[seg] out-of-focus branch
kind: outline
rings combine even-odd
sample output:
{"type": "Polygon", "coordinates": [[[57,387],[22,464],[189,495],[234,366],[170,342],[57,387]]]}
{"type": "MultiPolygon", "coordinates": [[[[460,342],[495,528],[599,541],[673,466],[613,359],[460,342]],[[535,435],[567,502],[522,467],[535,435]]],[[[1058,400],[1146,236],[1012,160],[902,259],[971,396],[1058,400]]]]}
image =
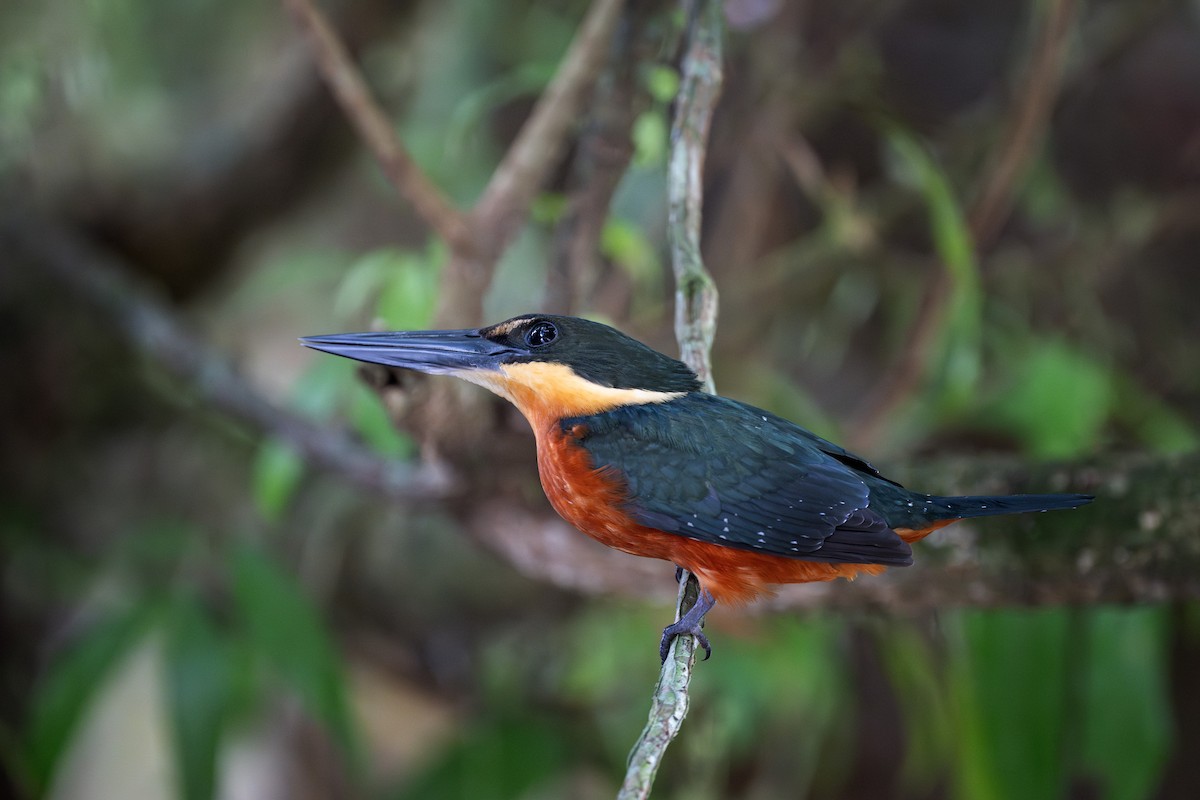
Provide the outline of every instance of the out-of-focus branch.
{"type": "MultiPolygon", "coordinates": [[[[981,191],[967,216],[969,230],[976,249],[986,247],[1000,230],[1011,209],[1017,180],[1035,154],[1036,144],[1043,134],[1060,87],[1068,36],[1075,14],[1075,0],[1052,0],[1044,15],[1022,87],[1015,93],[1018,103],[1012,110],[1004,136],[1000,139],[981,191]]],[[[851,447],[866,448],[876,439],[886,421],[918,391],[928,371],[941,327],[948,311],[953,279],[949,269],[940,269],[934,274],[896,363],[881,380],[854,426],[851,447]]]]}
{"type": "MultiPolygon", "coordinates": [[[[718,300],[715,284],[703,263],[701,252],[701,222],[703,203],[703,170],[710,126],[722,84],[722,5],[720,0],[697,0],[693,7],[682,65],[681,83],[672,126],[668,178],[669,241],[676,284],[676,333],[683,359],[703,381],[706,391],[715,392],[709,353],[716,328],[718,300]]],[[[630,754],[626,776],[618,796],[619,800],[647,799],[666,750],[680,730],[688,708],[688,690],[698,641],[692,635],[676,636],[666,655],[652,701],[648,722],[630,754]]],[[[700,590],[696,577],[684,571],[677,600],[675,620],[681,619],[697,601],[700,590]]]]}
{"type": "Polygon", "coordinates": [[[66,287],[109,315],[115,325],[137,350],[186,382],[212,407],[282,440],[312,464],[332,471],[360,486],[386,496],[408,500],[434,500],[445,495],[450,487],[444,475],[383,459],[343,433],[312,422],[263,398],[240,377],[225,358],[187,332],[167,307],[147,290],[134,282],[116,258],[72,232],[30,213],[9,211],[0,217],[0,248],[6,263],[22,260],[47,270],[66,287]]]}
{"type": "Polygon", "coordinates": [[[533,199],[562,152],[568,133],[577,118],[587,94],[602,66],[624,0],[595,0],[553,78],[490,179],[474,211],[475,221],[483,227],[489,237],[494,237],[506,244],[525,215],[533,199]]]}
{"type": "Polygon", "coordinates": [[[401,196],[407,198],[424,221],[453,248],[471,248],[473,243],[465,215],[452,205],[439,188],[425,174],[411,157],[397,136],[391,122],[378,105],[346,48],[322,12],[317,9],[311,0],[283,0],[309,39],[322,74],[342,108],[380,164],[386,176],[401,196]]]}
{"type": "Polygon", "coordinates": [[[474,252],[455,251],[443,272],[439,290],[439,304],[435,316],[436,325],[446,327],[478,324],[481,320],[483,298],[491,281],[495,266],[528,212],[529,206],[563,151],[567,137],[581,110],[588,91],[604,63],[604,57],[624,0],[595,0],[553,78],[493,174],[470,216],[470,224],[476,247],[474,252]]]}
{"type": "Polygon", "coordinates": [[[603,268],[600,252],[600,241],[613,195],[628,167],[634,151],[630,130],[639,112],[648,106],[649,94],[639,86],[638,68],[649,60],[648,50],[660,43],[661,31],[651,23],[663,9],[664,2],[642,2],[625,4],[609,52],[607,67],[594,88],[587,122],[573,160],[566,208],[557,225],[546,290],[546,310],[561,313],[577,312],[588,305],[603,268]]]}
{"type": "Polygon", "coordinates": [[[1076,0],[1053,0],[1048,8],[1026,73],[1015,95],[1023,100],[1010,116],[1000,147],[993,157],[991,167],[985,171],[986,181],[976,199],[969,215],[969,226],[978,247],[984,247],[993,240],[1011,211],[1014,192],[1019,178],[1037,152],[1037,145],[1045,130],[1061,85],[1069,35],[1076,13],[1076,0]]]}

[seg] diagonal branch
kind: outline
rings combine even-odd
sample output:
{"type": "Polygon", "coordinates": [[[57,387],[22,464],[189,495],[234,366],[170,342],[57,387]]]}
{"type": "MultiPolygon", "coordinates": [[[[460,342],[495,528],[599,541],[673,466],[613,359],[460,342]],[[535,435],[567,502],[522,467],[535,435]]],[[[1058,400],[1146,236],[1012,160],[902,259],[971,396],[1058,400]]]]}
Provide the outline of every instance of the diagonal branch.
{"type": "MultiPolygon", "coordinates": [[[[722,84],[722,9],[720,0],[698,0],[693,8],[682,66],[681,83],[671,135],[671,149],[668,171],[669,240],[676,283],[676,332],[684,361],[698,374],[708,392],[715,392],[711,369],[710,350],[716,327],[718,300],[715,285],[701,257],[701,222],[703,202],[703,169],[710,125],[722,84]]],[[[626,777],[618,796],[619,800],[647,798],[667,747],[679,732],[688,707],[688,688],[695,659],[696,637],[676,636],[667,654],[653,698],[648,722],[630,755],[626,777]]],[[[696,603],[700,588],[694,575],[684,572],[676,608],[676,621],[696,603]]]]}
{"type": "Polygon", "coordinates": [[[588,91],[602,67],[624,0],[595,0],[553,78],[493,174],[477,204],[473,215],[497,252],[505,246],[562,152],[567,137],[581,110],[588,91]]]}
{"type": "Polygon", "coordinates": [[[493,277],[495,266],[527,213],[531,203],[562,152],[568,134],[581,111],[589,89],[601,69],[624,0],[595,0],[553,78],[493,174],[471,214],[471,225],[477,247],[474,252],[454,252],[442,273],[435,325],[451,327],[480,324],[482,315],[482,302],[493,277]]]}
{"type": "Polygon", "coordinates": [[[136,349],[180,378],[189,382],[198,395],[213,407],[289,444],[311,464],[330,470],[360,486],[388,497],[409,500],[436,500],[445,496],[449,488],[445,477],[433,471],[383,459],[348,436],[272,403],[252,389],[223,357],[183,329],[173,313],[147,289],[136,284],[117,260],[81,237],[33,214],[11,211],[0,217],[0,250],[11,260],[24,260],[44,268],[65,286],[110,316],[114,324],[136,349]]]}
{"type": "Polygon", "coordinates": [[[454,249],[471,247],[472,240],[465,215],[453,205],[413,160],[397,136],[391,122],[381,109],[344,45],[322,12],[317,9],[311,0],[283,0],[309,39],[322,74],[346,114],[378,161],[388,179],[401,196],[409,200],[420,217],[454,249]]]}
{"type": "Polygon", "coordinates": [[[1026,74],[1016,96],[1025,98],[1011,116],[1007,128],[1001,138],[1002,146],[994,156],[986,183],[976,198],[969,215],[969,225],[978,247],[987,247],[1011,212],[1017,181],[1037,152],[1039,140],[1045,130],[1060,88],[1070,32],[1076,11],[1076,0],[1053,0],[1045,15],[1026,74]]]}
{"type": "MultiPolygon", "coordinates": [[[[986,247],[998,233],[1011,210],[1016,182],[1036,153],[1036,145],[1045,129],[1059,91],[1069,35],[1075,15],[1075,0],[1052,0],[1045,12],[1024,79],[1015,96],[1022,99],[1012,111],[1010,121],[992,159],[986,182],[968,213],[968,227],[976,250],[986,247]]],[[[928,371],[952,295],[953,278],[949,270],[941,269],[934,275],[898,360],[865,404],[851,441],[853,447],[866,448],[877,438],[887,420],[919,390],[928,371]]]]}

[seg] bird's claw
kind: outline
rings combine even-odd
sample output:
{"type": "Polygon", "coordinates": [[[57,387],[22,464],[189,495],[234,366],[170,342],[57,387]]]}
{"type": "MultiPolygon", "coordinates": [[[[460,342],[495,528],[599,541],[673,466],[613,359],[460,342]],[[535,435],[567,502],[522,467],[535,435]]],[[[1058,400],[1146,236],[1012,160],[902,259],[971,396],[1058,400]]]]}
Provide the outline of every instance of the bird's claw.
{"type": "Polygon", "coordinates": [[[665,663],[671,643],[678,636],[682,634],[689,634],[696,637],[697,643],[705,652],[704,660],[708,660],[711,655],[711,645],[702,630],[702,624],[706,613],[712,609],[716,601],[712,594],[706,590],[702,590],[696,602],[680,619],[664,628],[660,644],[660,660],[665,663]]]}
{"type": "Polygon", "coordinates": [[[712,649],[708,639],[698,623],[690,623],[684,619],[664,627],[660,644],[660,656],[661,662],[665,663],[668,656],[670,646],[673,640],[679,635],[688,634],[695,636],[699,647],[704,650],[705,655],[703,660],[708,660],[711,656],[712,649]]]}

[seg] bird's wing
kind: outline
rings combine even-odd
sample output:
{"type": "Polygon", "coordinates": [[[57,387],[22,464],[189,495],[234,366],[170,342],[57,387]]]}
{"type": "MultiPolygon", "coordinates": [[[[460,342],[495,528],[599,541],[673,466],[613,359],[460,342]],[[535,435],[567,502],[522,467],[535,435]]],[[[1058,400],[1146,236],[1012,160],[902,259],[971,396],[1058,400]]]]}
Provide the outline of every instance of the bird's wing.
{"type": "Polygon", "coordinates": [[[588,450],[594,465],[620,476],[628,490],[626,510],[640,524],[666,532],[720,545],[799,559],[829,562],[904,565],[911,563],[911,549],[869,505],[869,490],[858,472],[812,443],[812,437],[788,422],[733,401],[701,395],[690,395],[670,403],[627,407],[591,417],[563,421],[564,428],[583,423],[586,433],[579,443],[588,450]]]}

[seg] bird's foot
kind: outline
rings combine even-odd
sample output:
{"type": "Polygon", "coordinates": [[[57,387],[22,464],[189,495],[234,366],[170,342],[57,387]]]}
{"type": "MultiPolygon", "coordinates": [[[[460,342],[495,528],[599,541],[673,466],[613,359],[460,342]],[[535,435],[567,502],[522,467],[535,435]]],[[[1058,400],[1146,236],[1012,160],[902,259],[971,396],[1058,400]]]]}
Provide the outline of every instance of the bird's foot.
{"type": "Polygon", "coordinates": [[[705,652],[704,661],[711,657],[711,646],[702,629],[704,616],[710,611],[715,604],[715,598],[705,589],[700,594],[694,606],[690,609],[677,621],[667,626],[663,630],[660,646],[660,660],[665,663],[671,642],[679,635],[688,634],[695,636],[698,644],[705,652]]]}

